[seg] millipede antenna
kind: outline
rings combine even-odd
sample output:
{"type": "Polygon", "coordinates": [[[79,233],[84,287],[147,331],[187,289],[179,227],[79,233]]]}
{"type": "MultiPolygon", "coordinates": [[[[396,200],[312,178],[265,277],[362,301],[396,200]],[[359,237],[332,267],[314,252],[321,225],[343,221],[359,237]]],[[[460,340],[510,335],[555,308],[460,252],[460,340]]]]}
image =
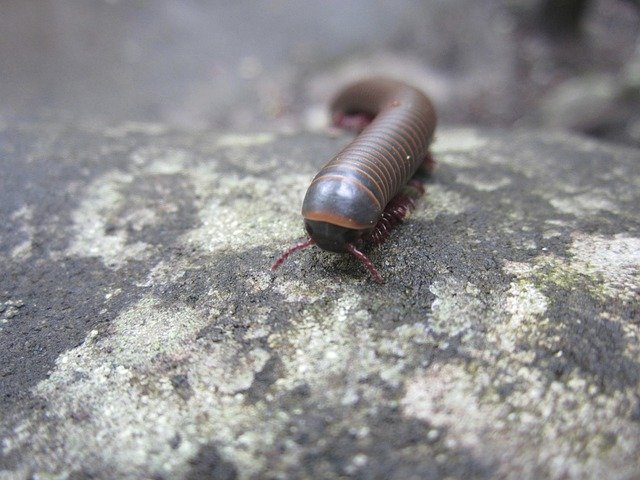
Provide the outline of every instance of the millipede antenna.
{"type": "Polygon", "coordinates": [[[354,245],[347,243],[345,246],[348,252],[358,259],[367,269],[370,273],[376,283],[382,284],[384,282],[380,274],[374,265],[368,257],[363,253],[357,249],[354,245]]]}
{"type": "Polygon", "coordinates": [[[289,256],[294,253],[300,250],[307,248],[315,243],[313,239],[310,238],[300,242],[290,247],[281,254],[276,261],[272,264],[271,269],[273,271],[280,267],[289,256]]]}

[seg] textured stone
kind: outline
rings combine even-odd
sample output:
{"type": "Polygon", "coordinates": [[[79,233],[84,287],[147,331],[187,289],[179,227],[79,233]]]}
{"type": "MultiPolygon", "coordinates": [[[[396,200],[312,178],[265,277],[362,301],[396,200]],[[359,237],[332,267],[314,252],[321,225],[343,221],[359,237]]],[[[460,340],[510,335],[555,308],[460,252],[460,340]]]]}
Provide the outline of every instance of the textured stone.
{"type": "Polygon", "coordinates": [[[312,175],[350,137],[308,133],[227,134],[174,131],[163,126],[131,123],[105,128],[90,124],[80,128],[46,122],[7,126],[0,133],[2,176],[0,180],[0,304],[20,311],[0,327],[1,436],[0,478],[241,478],[633,478],[638,471],[640,444],[640,213],[640,152],[555,133],[440,129],[434,151],[439,164],[415,213],[380,247],[369,252],[387,282],[377,286],[355,260],[311,249],[298,253],[273,274],[268,269],[273,258],[303,233],[299,211],[302,197],[312,175]]]}

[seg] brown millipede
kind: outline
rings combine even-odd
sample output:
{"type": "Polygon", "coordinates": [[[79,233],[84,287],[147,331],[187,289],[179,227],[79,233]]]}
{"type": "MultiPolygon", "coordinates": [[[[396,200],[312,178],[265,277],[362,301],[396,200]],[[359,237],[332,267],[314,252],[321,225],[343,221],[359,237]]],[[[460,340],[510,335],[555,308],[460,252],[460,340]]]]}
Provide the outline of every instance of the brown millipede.
{"type": "Polygon", "coordinates": [[[306,193],[302,208],[305,228],[309,238],[287,249],[273,264],[272,270],[276,269],[293,253],[314,244],[325,250],[352,254],[367,268],[376,282],[382,283],[382,278],[372,262],[358,249],[361,245],[380,244],[386,239],[390,230],[402,220],[414,206],[415,199],[424,192],[422,183],[413,177],[422,165],[429,169],[433,164],[429,151],[436,124],[435,111],[429,98],[417,89],[397,80],[382,78],[372,78],[352,84],[340,92],[330,106],[335,125],[361,132],[358,136],[323,167],[314,178],[306,193]]]}

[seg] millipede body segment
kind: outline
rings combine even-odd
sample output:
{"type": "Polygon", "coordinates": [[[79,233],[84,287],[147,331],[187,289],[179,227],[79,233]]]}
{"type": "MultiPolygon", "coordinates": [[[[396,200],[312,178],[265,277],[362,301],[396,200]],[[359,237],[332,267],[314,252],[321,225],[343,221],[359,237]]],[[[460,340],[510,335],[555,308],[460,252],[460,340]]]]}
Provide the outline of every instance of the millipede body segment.
{"type": "Polygon", "coordinates": [[[314,244],[325,250],[341,253],[350,253],[362,262],[376,281],[381,282],[381,277],[371,262],[357,247],[384,242],[388,233],[413,207],[415,198],[422,193],[422,184],[411,179],[422,165],[430,167],[432,163],[429,150],[436,124],[436,115],[430,100],[422,92],[402,82],[384,78],[372,78],[352,84],[340,92],[330,106],[334,124],[347,128],[361,130],[360,134],[321,169],[312,181],[303,201],[302,213],[306,230],[310,238],[284,252],[271,268],[276,269],[292,252],[314,244]]]}

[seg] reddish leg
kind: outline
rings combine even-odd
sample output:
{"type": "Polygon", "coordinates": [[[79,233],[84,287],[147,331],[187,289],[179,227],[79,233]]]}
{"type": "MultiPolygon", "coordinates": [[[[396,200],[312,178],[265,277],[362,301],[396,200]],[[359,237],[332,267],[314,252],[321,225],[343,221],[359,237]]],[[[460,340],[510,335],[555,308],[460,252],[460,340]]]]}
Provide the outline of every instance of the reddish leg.
{"type": "MultiPolygon", "coordinates": [[[[415,200],[424,194],[425,190],[422,182],[416,178],[411,178],[402,191],[391,200],[385,209],[380,219],[372,231],[364,236],[356,242],[358,246],[365,245],[377,245],[383,243],[388,237],[393,229],[406,217],[409,212],[415,208],[415,200]]],[[[380,284],[384,282],[379,272],[369,258],[352,244],[347,244],[346,247],[348,252],[358,259],[367,269],[370,273],[374,281],[380,284]]]]}
{"type": "Polygon", "coordinates": [[[422,165],[420,168],[427,174],[432,172],[436,167],[436,162],[433,156],[429,150],[426,155],[422,165]]]}
{"type": "Polygon", "coordinates": [[[336,112],[333,116],[333,122],[334,126],[356,133],[359,133],[371,123],[374,117],[364,113],[352,113],[336,112]]]}
{"type": "Polygon", "coordinates": [[[415,203],[416,199],[423,195],[425,190],[422,182],[413,177],[402,190],[389,202],[373,230],[361,238],[358,244],[373,245],[377,245],[383,243],[389,236],[391,232],[415,207],[415,203]]]}

